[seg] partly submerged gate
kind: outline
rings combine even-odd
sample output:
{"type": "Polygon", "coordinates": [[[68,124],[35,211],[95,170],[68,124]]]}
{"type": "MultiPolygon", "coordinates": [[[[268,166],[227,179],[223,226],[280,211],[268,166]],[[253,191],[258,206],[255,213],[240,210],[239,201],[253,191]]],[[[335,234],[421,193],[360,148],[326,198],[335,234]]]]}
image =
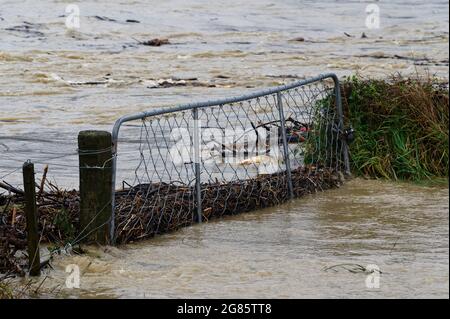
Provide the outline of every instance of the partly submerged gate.
{"type": "Polygon", "coordinates": [[[233,214],[274,205],[305,194],[337,186],[342,182],[342,173],[349,173],[348,154],[344,131],[339,82],[335,74],[325,74],[317,77],[234,98],[183,105],[171,108],[158,109],[123,117],[116,122],[113,131],[114,164],[113,173],[114,201],[115,241],[121,243],[169,231],[200,221],[227,214],[233,214]]]}

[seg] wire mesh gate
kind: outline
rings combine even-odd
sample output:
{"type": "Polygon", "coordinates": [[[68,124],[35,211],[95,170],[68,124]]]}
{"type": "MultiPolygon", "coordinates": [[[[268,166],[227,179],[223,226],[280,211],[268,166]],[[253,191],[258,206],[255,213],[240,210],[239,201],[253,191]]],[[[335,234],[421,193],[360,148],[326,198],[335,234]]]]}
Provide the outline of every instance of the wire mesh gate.
{"type": "Polygon", "coordinates": [[[162,109],[126,116],[117,121],[113,130],[114,168],[113,205],[115,223],[113,238],[120,243],[167,232],[193,223],[228,214],[233,214],[274,205],[304,194],[337,186],[342,182],[341,174],[349,172],[347,145],[345,140],[339,82],[335,74],[325,74],[317,77],[239,97],[162,109]]]}

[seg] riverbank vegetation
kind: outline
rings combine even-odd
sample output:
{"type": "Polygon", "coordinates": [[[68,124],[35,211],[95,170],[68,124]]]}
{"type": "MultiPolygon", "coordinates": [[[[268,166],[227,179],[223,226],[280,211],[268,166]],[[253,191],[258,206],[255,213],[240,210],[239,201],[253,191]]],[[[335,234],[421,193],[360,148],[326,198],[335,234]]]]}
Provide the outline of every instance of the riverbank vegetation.
{"type": "Polygon", "coordinates": [[[351,124],[356,131],[355,138],[350,148],[352,171],[354,175],[375,178],[382,178],[420,182],[426,180],[448,178],[449,154],[449,99],[448,84],[442,83],[431,77],[425,78],[404,78],[397,75],[385,80],[365,79],[355,75],[344,80],[342,86],[343,104],[347,125],[351,124]]]}
{"type": "Polygon", "coordinates": [[[11,287],[7,283],[0,279],[0,299],[11,299],[14,297],[12,291],[11,287]]]}

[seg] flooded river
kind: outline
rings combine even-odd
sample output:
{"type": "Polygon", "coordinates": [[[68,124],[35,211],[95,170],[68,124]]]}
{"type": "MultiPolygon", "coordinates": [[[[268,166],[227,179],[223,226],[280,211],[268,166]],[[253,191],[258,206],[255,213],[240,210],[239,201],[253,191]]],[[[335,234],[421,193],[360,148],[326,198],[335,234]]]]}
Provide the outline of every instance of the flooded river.
{"type": "Polygon", "coordinates": [[[269,1],[180,1],[85,1],[78,5],[80,16],[80,29],[68,29],[66,7],[72,2],[55,0],[31,1],[0,0],[0,159],[0,178],[9,173],[8,182],[20,185],[21,175],[11,173],[27,159],[33,159],[41,170],[43,163],[50,164],[49,175],[56,178],[60,186],[77,187],[76,137],[80,130],[93,128],[110,130],[115,120],[122,115],[156,107],[229,96],[328,72],[336,72],[340,77],[358,72],[367,76],[384,77],[397,72],[408,74],[429,72],[448,80],[448,2],[439,0],[427,1],[396,1],[376,2],[379,8],[379,29],[369,29],[366,25],[368,1],[297,1],[291,0],[269,1]],[[192,79],[187,85],[171,88],[151,88],[154,80],[171,78],[192,79]],[[135,39],[143,41],[154,38],[168,38],[171,44],[158,47],[141,46],[135,39]]]}
{"type": "Polygon", "coordinates": [[[40,289],[43,297],[56,295],[60,297],[111,298],[237,298],[386,298],[449,297],[449,197],[447,188],[415,186],[407,184],[354,179],[341,188],[305,197],[276,207],[201,224],[145,241],[116,248],[96,249],[90,247],[88,255],[56,257],[53,263],[54,270],[46,270],[48,278],[40,289]],[[347,271],[356,269],[354,264],[363,266],[376,265],[381,272],[378,288],[366,288],[366,273],[347,271]],[[66,289],[66,266],[77,264],[82,274],[79,289],[66,289]],[[353,266],[337,266],[349,263],[353,266]]]}
{"type": "MultiPolygon", "coordinates": [[[[448,1],[376,1],[380,11],[380,29],[368,29],[366,23],[368,1],[255,1],[180,1],[84,1],[78,4],[80,12],[80,29],[68,29],[66,7],[72,2],[56,0],[30,1],[0,0],[0,179],[21,187],[21,165],[27,158],[35,161],[39,175],[44,164],[50,164],[49,176],[61,187],[78,188],[77,133],[84,129],[111,129],[114,122],[120,116],[157,107],[230,96],[327,72],[335,72],[340,77],[355,73],[375,77],[384,77],[397,72],[407,75],[427,72],[448,80],[448,1]],[[169,88],[152,88],[158,79],[185,79],[186,85],[169,88]],[[143,46],[136,42],[167,37],[171,44],[158,47],[143,46]]],[[[65,297],[442,297],[448,298],[448,188],[431,188],[373,181],[354,180],[342,188],[293,201],[282,206],[191,227],[147,241],[102,251],[90,249],[90,255],[57,258],[42,289],[45,297],[53,287],[65,297]],[[349,272],[342,263],[378,266],[382,272],[378,289],[366,289],[366,274],[349,272]],[[78,264],[83,272],[80,289],[64,289],[66,264],[78,264]]]]}

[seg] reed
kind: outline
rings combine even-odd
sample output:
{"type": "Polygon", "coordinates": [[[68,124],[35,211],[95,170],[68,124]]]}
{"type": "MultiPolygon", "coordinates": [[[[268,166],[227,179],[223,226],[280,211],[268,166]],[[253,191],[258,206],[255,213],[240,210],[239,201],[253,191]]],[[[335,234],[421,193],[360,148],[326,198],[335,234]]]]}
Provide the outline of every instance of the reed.
{"type": "Polygon", "coordinates": [[[3,282],[4,281],[0,279],[0,299],[12,299],[13,297],[12,290],[7,283],[3,282]]]}
{"type": "Polygon", "coordinates": [[[347,124],[351,124],[356,131],[355,141],[350,146],[351,163],[353,173],[364,177],[417,181],[442,177],[448,178],[449,152],[449,104],[448,85],[440,83],[437,79],[431,77],[421,78],[406,78],[399,76],[393,76],[386,80],[366,79],[356,76],[344,79],[342,86],[344,111],[347,124]]]}

